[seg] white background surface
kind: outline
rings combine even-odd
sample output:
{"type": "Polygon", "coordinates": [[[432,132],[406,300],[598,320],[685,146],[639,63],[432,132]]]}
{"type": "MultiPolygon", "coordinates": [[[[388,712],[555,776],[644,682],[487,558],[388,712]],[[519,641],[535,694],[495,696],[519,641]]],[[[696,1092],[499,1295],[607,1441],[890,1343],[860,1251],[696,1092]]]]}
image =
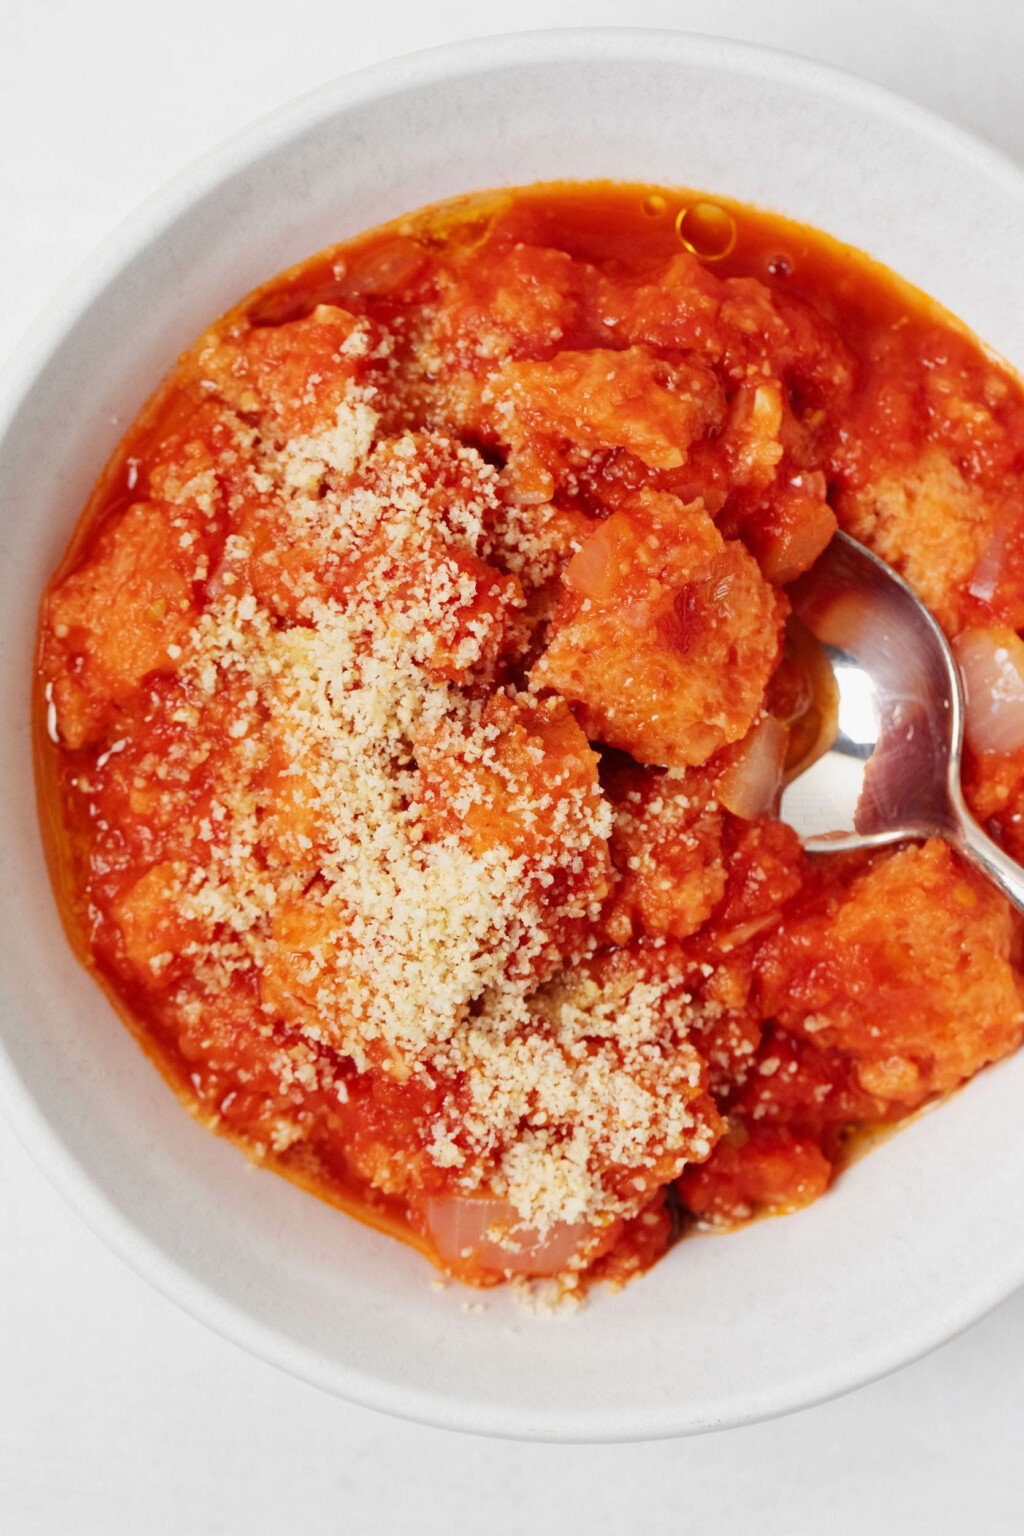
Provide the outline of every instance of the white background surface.
{"type": "MultiPolygon", "coordinates": [[[[282,1376],[208,1333],[138,1281],[68,1212],[0,1121],[0,1533],[4,1536],[269,1536],[307,1530],[318,1536],[429,1536],[482,1531],[488,1536],[751,1531],[763,1536],[1016,1534],[1024,1529],[1024,1292],[930,1359],[845,1399],[779,1422],[683,1442],[603,1448],[527,1446],[477,1440],[404,1425],[341,1404],[282,1376]]],[[[520,0],[506,13],[484,3],[439,4],[432,0],[180,0],[157,7],[113,0],[0,0],[0,355],[5,354],[46,298],[101,236],[168,175],[235,128],[326,78],[396,52],[513,26],[629,23],[692,28],[786,47],[869,75],[971,127],[1024,162],[1024,116],[1018,106],[1024,6],[1019,0],[635,0],[626,5],[585,0],[520,0]]],[[[984,260],[984,232],[964,261],[984,260]]]]}

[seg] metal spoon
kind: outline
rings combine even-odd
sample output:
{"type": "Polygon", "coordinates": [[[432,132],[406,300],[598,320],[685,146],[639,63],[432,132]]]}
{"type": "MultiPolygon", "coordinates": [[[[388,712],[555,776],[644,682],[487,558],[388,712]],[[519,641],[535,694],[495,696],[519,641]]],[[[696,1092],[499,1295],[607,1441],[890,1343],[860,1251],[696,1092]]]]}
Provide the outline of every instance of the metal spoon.
{"type": "Polygon", "coordinates": [[[835,683],[834,707],[815,754],[782,791],[780,814],[802,837],[806,850],[817,853],[878,846],[906,839],[942,837],[994,883],[1015,906],[1024,912],[1024,871],[982,829],[965,806],[960,783],[964,706],[959,674],[944,635],[924,605],[890,567],[846,535],[838,532],[814,566],[789,589],[795,614],[820,644],[835,683]]]}

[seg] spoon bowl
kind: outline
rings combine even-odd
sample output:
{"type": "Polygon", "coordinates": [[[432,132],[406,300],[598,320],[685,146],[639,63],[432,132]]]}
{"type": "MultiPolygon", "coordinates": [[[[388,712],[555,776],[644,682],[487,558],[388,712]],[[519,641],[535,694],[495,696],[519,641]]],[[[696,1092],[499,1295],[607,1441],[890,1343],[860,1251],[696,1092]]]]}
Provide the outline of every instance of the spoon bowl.
{"type": "Polygon", "coordinates": [[[784,788],[779,814],[799,833],[808,851],[817,853],[873,847],[914,838],[941,837],[950,843],[1024,911],[1024,871],[986,834],[967,810],[961,788],[964,706],[960,677],[950,648],[938,624],[907,584],[884,562],[847,535],[838,532],[813,567],[789,589],[794,613],[820,646],[834,685],[833,704],[814,754],[784,788]]]}

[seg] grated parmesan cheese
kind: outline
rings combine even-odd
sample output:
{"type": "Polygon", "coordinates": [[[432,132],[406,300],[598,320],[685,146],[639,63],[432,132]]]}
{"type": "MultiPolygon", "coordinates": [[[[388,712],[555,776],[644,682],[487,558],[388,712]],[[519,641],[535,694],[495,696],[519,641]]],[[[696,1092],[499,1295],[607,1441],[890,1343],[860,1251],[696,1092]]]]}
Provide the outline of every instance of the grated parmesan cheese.
{"type": "MultiPolygon", "coordinates": [[[[187,930],[179,951],[199,984],[215,991],[240,972],[258,977],[260,1012],[297,1028],[314,1052],[307,1062],[279,1054],[277,1072],[283,1092],[317,1084],[323,1058],[437,1088],[437,1109],[422,1127],[422,1155],[466,1191],[506,1200],[524,1230],[542,1235],[561,1223],[603,1224],[636,1210],[691,1157],[706,1155],[714,1135],[702,1107],[702,1061],[691,1044],[692,1000],[671,977],[654,981],[595,960],[588,929],[609,889],[611,811],[597,784],[595,758],[564,705],[495,687],[495,658],[512,635],[524,600],[518,581],[486,563],[494,539],[514,542],[519,521],[501,500],[496,474],[471,448],[430,434],[384,436],[367,388],[352,381],[327,426],[284,443],[243,430],[252,487],[272,504],[286,543],[320,573],[312,586],[293,568],[282,578],[292,607],[286,623],[261,588],[254,543],[243,531],[229,536],[208,606],[178,649],[180,691],[170,715],[198,744],[220,720],[221,765],[210,809],[197,830],[205,861],[168,866],[161,891],[187,930]]],[[[285,1116],[267,1130],[270,1150],[285,1151],[305,1134],[301,1118],[285,1116]]],[[[542,580],[552,568],[543,543],[523,557],[523,575],[542,580]]],[[[374,1177],[391,1189],[404,1171],[379,1167],[374,1177]]],[[[331,1089],[341,1104],[349,1093],[339,1077],[331,1089]]],[[[150,961],[155,972],[170,964],[163,951],[150,961]]]]}

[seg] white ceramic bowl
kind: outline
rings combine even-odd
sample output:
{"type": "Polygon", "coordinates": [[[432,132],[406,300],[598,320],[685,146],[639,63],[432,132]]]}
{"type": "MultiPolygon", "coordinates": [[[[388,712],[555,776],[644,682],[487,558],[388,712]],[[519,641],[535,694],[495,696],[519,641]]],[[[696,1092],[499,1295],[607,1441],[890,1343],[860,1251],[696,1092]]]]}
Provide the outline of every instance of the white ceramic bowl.
{"type": "Polygon", "coordinates": [[[906,1362],[962,1329],[1023,1281],[1024,1054],[985,1073],[937,1113],[923,1117],[843,1176],[834,1191],[807,1212],[727,1236],[689,1241],[620,1296],[599,1295],[574,1319],[534,1319],[501,1293],[467,1309],[472,1293],[433,1290],[425,1261],[263,1172],[190,1121],[68,952],[54,909],[37,832],[27,721],[36,601],[108,450],[182,346],[256,282],[324,245],[413,207],[464,190],[559,177],[618,177],[708,188],[788,213],[868,250],[943,301],[1007,358],[1024,365],[1024,178],[989,148],[860,80],[770,52],[674,33],[611,31],[524,34],[429,52],[332,83],[248,130],[185,172],[118,231],[40,322],[10,368],[0,401],[2,833],[0,1090],[9,1114],[38,1161],[94,1229],[161,1290],[225,1335],[310,1382],[365,1404],[451,1428],[575,1440],[653,1437],[737,1424],[822,1400],[906,1362]]]}

